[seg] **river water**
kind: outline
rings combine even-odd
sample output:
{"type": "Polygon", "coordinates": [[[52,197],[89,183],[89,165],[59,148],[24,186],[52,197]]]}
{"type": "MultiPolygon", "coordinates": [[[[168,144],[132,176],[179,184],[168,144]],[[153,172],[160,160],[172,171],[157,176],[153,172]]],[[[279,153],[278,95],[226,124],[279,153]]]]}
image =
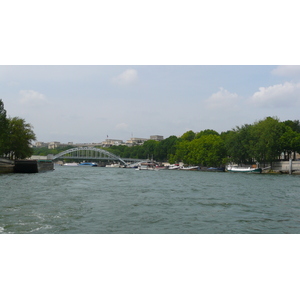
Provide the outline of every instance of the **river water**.
{"type": "Polygon", "coordinates": [[[0,233],[5,234],[13,233],[19,234],[174,234],[267,234],[300,233],[300,176],[255,174],[211,173],[207,172],[170,170],[150,171],[137,171],[133,169],[90,167],[57,167],[54,171],[36,174],[0,174],[0,233]]]}

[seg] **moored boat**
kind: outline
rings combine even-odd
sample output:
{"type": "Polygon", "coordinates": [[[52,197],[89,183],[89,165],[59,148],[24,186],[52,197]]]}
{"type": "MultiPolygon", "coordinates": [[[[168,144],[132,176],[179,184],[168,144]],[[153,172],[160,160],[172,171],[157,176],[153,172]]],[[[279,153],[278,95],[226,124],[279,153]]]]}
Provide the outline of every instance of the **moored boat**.
{"type": "Polygon", "coordinates": [[[228,172],[232,172],[249,173],[262,173],[262,169],[261,168],[253,167],[243,167],[231,166],[227,166],[226,169],[228,172]]]}
{"type": "Polygon", "coordinates": [[[178,170],[179,169],[179,165],[177,164],[172,164],[174,165],[169,165],[168,169],[171,170],[178,170]]]}
{"type": "Polygon", "coordinates": [[[138,168],[135,170],[154,170],[158,171],[159,170],[154,163],[150,163],[144,162],[146,163],[140,163],[138,164],[138,168]]]}
{"type": "Polygon", "coordinates": [[[121,167],[120,164],[116,163],[112,163],[114,164],[109,164],[104,167],[115,168],[120,168],[121,167]]]}
{"type": "Polygon", "coordinates": [[[189,166],[185,167],[180,167],[179,170],[199,170],[199,167],[197,166],[189,166]]]}
{"type": "Polygon", "coordinates": [[[66,163],[61,166],[78,166],[78,163],[66,163]]]}
{"type": "Polygon", "coordinates": [[[159,165],[155,166],[155,169],[160,170],[165,170],[169,168],[165,166],[157,166],[159,165]]]}
{"type": "Polygon", "coordinates": [[[83,162],[78,164],[80,165],[78,166],[88,166],[97,167],[98,165],[98,164],[91,162],[83,162]]]}

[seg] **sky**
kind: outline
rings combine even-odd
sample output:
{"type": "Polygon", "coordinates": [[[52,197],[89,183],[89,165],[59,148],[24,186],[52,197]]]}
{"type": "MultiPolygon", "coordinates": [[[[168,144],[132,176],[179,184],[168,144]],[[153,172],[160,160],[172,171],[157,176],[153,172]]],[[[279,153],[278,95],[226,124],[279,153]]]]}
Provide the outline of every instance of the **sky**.
{"type": "Polygon", "coordinates": [[[95,143],[103,141],[108,137],[125,141],[133,137],[148,138],[152,135],[161,135],[166,138],[172,135],[179,136],[190,129],[196,132],[207,129],[213,129],[220,133],[244,124],[250,124],[269,116],[276,116],[282,121],[299,119],[300,97],[300,66],[254,65],[0,65],[0,97],[3,101],[8,116],[24,118],[28,123],[32,124],[38,141],[46,142],[57,141],[64,143],[70,142],[79,143],[95,143]]]}

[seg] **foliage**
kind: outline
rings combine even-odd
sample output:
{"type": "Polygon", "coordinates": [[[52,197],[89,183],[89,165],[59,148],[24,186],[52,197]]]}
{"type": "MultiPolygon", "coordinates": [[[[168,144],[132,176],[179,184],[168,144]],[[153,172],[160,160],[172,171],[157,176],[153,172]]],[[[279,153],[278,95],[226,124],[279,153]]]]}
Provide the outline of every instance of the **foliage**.
{"type": "Polygon", "coordinates": [[[200,132],[195,135],[195,139],[199,139],[200,138],[204,135],[219,135],[219,133],[211,129],[207,129],[205,130],[204,130],[200,132]]]}
{"type": "Polygon", "coordinates": [[[222,136],[224,139],[227,155],[230,161],[239,164],[253,164],[253,153],[252,153],[254,141],[253,132],[253,125],[246,124],[240,127],[237,127],[231,131],[227,132],[225,136],[224,133],[222,136]]]}
{"type": "Polygon", "coordinates": [[[299,121],[280,122],[278,118],[274,117],[268,117],[253,124],[246,124],[228,131],[220,134],[211,129],[204,130],[196,134],[191,130],[186,132],[179,139],[175,136],[171,136],[164,140],[159,142],[155,141],[147,141],[143,145],[130,147],[122,146],[111,147],[109,150],[122,157],[143,158],[152,158],[158,161],[169,161],[170,163],[181,162],[191,165],[212,166],[218,166],[223,165],[229,162],[240,164],[271,163],[279,158],[282,152],[287,153],[288,157],[293,152],[300,152],[300,134],[298,130],[299,121]]]}
{"type": "Polygon", "coordinates": [[[36,137],[33,131],[33,128],[31,124],[25,122],[25,120],[17,117],[11,118],[7,118],[6,113],[3,102],[0,98],[0,155],[12,159],[21,159],[26,158],[32,155],[33,151],[31,146],[31,142],[36,139],[36,137]]]}
{"type": "Polygon", "coordinates": [[[184,162],[191,165],[199,165],[208,167],[211,166],[218,166],[222,165],[225,161],[226,157],[226,152],[224,142],[220,136],[213,134],[203,135],[199,138],[192,141],[189,146],[189,152],[184,162]]]}
{"type": "Polygon", "coordinates": [[[294,153],[294,157],[295,159],[295,154],[296,152],[300,152],[300,133],[299,133],[296,131],[292,130],[290,126],[286,126],[285,128],[286,130],[280,138],[280,142],[282,146],[282,151],[284,152],[284,156],[286,160],[291,159],[289,158],[293,155],[291,154],[294,153]]]}
{"type": "Polygon", "coordinates": [[[183,162],[188,164],[189,162],[189,158],[188,156],[190,151],[189,147],[191,142],[187,140],[183,140],[179,142],[176,147],[176,150],[174,158],[177,162],[183,161],[183,162]]]}
{"type": "Polygon", "coordinates": [[[52,149],[48,149],[48,147],[45,147],[33,148],[33,155],[42,156],[48,156],[46,155],[51,154],[55,155],[61,152],[65,151],[69,149],[74,148],[73,146],[63,146],[52,149]]]}
{"type": "Polygon", "coordinates": [[[252,147],[252,153],[255,160],[261,163],[271,163],[279,158],[279,157],[283,151],[283,146],[280,140],[281,136],[283,135],[286,130],[286,126],[276,118],[268,117],[254,124],[253,129],[253,137],[254,147],[252,147]]]}
{"type": "Polygon", "coordinates": [[[0,98],[0,155],[4,153],[6,148],[8,137],[8,121],[6,115],[6,110],[4,109],[4,105],[2,100],[0,98]]]}
{"type": "Polygon", "coordinates": [[[33,128],[31,124],[25,122],[25,120],[17,117],[8,119],[8,131],[9,137],[8,142],[6,146],[6,153],[10,159],[23,159],[29,157],[33,154],[33,150],[31,146],[31,142],[36,139],[36,137],[33,131],[33,128]]]}
{"type": "Polygon", "coordinates": [[[281,122],[285,125],[289,127],[294,131],[298,133],[300,133],[300,121],[298,120],[290,121],[292,120],[288,120],[283,122],[281,122]]]}
{"type": "Polygon", "coordinates": [[[194,133],[191,129],[190,131],[185,132],[181,137],[182,140],[187,141],[192,141],[195,137],[195,131],[194,133]]]}
{"type": "Polygon", "coordinates": [[[175,136],[171,136],[161,141],[148,140],[142,145],[137,145],[129,147],[124,145],[115,146],[105,149],[123,158],[127,158],[146,159],[146,158],[153,159],[157,161],[167,161],[171,157],[175,155],[176,147],[179,139],[175,136]]]}
{"type": "Polygon", "coordinates": [[[178,143],[178,138],[175,136],[173,135],[159,142],[158,147],[157,145],[157,150],[156,154],[155,159],[159,161],[167,161],[171,159],[175,154],[176,150],[176,146],[178,143]]]}

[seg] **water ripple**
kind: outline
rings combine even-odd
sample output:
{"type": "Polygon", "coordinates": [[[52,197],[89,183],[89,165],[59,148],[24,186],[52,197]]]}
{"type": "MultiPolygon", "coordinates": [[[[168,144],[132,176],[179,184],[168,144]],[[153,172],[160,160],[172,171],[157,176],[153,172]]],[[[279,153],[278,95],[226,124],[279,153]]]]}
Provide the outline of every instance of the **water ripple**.
{"type": "Polygon", "coordinates": [[[0,201],[0,233],[28,233],[33,234],[58,233],[94,233],[98,234],[125,233],[211,234],[222,233],[300,233],[300,224],[299,177],[295,176],[242,175],[237,174],[169,171],[149,172],[138,172],[128,169],[88,168],[67,168],[61,167],[53,172],[38,174],[9,174],[1,175],[0,187],[2,195],[0,201]]]}

